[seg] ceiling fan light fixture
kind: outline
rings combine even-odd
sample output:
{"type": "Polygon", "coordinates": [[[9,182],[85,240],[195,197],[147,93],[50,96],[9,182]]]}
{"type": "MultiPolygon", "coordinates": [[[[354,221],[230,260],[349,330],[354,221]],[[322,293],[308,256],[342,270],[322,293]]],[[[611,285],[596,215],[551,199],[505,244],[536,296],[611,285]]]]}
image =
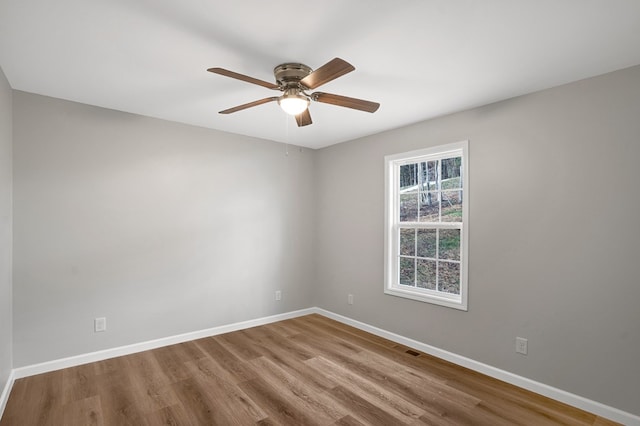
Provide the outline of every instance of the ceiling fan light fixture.
{"type": "Polygon", "coordinates": [[[308,108],[310,101],[308,97],[294,91],[288,91],[283,95],[278,98],[278,103],[285,112],[290,115],[297,115],[303,112],[308,108]]]}

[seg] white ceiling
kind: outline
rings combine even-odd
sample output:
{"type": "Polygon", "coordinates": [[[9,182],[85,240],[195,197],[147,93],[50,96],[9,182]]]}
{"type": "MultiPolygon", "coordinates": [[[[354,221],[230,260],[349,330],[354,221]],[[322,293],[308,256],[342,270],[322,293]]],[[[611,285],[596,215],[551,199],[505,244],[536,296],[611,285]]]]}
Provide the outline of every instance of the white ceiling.
{"type": "Polygon", "coordinates": [[[0,0],[0,65],[14,89],[170,120],[313,148],[318,148],[458,111],[634,65],[640,64],[640,0],[301,0],[234,0],[0,0]],[[302,62],[315,69],[337,56],[353,64],[357,70],[324,85],[318,90],[380,102],[382,107],[374,114],[314,102],[310,108],[314,124],[300,129],[274,102],[228,115],[219,115],[217,111],[275,94],[266,88],[206,72],[209,67],[221,67],[271,82],[273,67],[284,62],[302,62]]]}

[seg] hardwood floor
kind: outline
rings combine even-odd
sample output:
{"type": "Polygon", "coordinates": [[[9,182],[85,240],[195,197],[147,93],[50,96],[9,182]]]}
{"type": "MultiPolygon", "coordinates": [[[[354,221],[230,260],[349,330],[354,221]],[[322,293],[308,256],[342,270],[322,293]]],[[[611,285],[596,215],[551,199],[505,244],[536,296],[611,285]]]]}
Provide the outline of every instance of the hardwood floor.
{"type": "Polygon", "coordinates": [[[310,315],[294,319],[21,379],[15,382],[0,426],[59,425],[327,425],[557,425],[611,425],[615,423],[425,354],[417,354],[408,348],[318,315],[310,315]]]}

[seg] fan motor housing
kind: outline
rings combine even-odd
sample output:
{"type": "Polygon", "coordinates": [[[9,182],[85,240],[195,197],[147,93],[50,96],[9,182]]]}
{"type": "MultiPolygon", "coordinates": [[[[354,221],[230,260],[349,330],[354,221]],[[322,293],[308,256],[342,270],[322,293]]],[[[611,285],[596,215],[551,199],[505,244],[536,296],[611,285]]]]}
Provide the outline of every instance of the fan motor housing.
{"type": "Polygon", "coordinates": [[[292,87],[298,87],[301,80],[313,71],[309,66],[299,63],[284,63],[274,68],[274,75],[277,83],[284,89],[292,87]]]}

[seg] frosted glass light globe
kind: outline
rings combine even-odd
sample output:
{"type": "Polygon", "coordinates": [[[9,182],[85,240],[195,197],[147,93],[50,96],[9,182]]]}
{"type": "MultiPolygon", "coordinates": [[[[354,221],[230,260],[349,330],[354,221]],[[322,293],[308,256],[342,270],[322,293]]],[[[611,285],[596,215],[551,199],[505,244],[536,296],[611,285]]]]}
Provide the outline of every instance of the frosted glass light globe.
{"type": "Polygon", "coordinates": [[[278,99],[278,102],[281,108],[288,114],[293,115],[297,115],[301,113],[306,110],[310,102],[307,97],[299,94],[285,94],[278,99]]]}

